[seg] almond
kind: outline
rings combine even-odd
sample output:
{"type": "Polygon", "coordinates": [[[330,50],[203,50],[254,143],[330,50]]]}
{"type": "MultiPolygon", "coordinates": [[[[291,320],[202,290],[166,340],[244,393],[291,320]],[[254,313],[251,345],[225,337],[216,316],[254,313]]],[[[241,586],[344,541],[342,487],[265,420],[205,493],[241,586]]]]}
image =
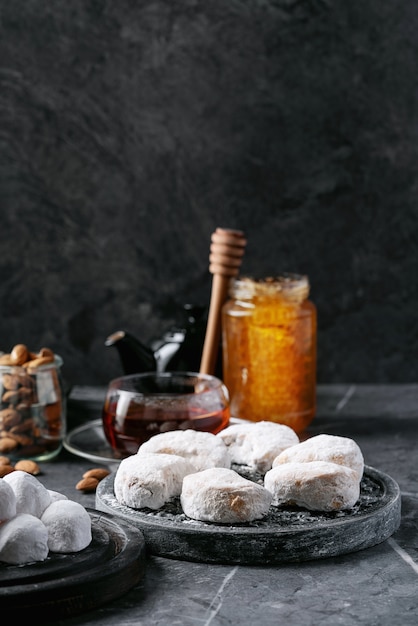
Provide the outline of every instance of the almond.
{"type": "Polygon", "coordinates": [[[14,467],[13,466],[4,464],[5,465],[0,465],[0,478],[2,478],[6,475],[14,471],[14,467]]]}
{"type": "Polygon", "coordinates": [[[15,449],[18,445],[18,442],[13,439],[14,438],[9,437],[6,435],[7,436],[2,436],[0,439],[0,453],[8,453],[15,449]]]}
{"type": "Polygon", "coordinates": [[[21,365],[27,361],[28,357],[28,347],[24,344],[16,344],[13,348],[10,354],[11,359],[14,365],[21,365]]]}
{"type": "Polygon", "coordinates": [[[54,357],[52,356],[42,356],[44,357],[39,357],[29,361],[27,361],[23,363],[24,367],[26,367],[30,370],[35,369],[41,366],[53,363],[54,361],[54,357]]]}
{"type": "Polygon", "coordinates": [[[6,456],[0,456],[0,465],[10,465],[10,458],[6,456]]]}
{"type": "Polygon", "coordinates": [[[30,446],[34,444],[33,437],[23,434],[12,432],[12,430],[10,430],[8,434],[9,437],[15,440],[16,443],[21,446],[30,446]]]}
{"type": "Polygon", "coordinates": [[[42,347],[37,356],[42,357],[52,357],[53,361],[54,359],[54,353],[50,348],[44,347],[42,347]]]}
{"type": "Polygon", "coordinates": [[[7,408],[0,411],[0,426],[5,429],[8,429],[20,423],[21,419],[19,412],[12,408],[7,408]]]}
{"type": "Polygon", "coordinates": [[[2,379],[3,385],[6,390],[16,390],[19,386],[19,376],[8,373],[4,373],[2,377],[2,379]]]}
{"type": "Polygon", "coordinates": [[[32,388],[36,387],[36,382],[33,377],[32,377],[28,374],[25,372],[19,372],[19,385],[24,388],[29,388],[34,389],[32,388]]]}
{"type": "Polygon", "coordinates": [[[16,404],[19,400],[19,391],[20,390],[17,389],[13,390],[9,390],[4,393],[2,397],[2,401],[3,403],[16,404]]]}
{"type": "Polygon", "coordinates": [[[17,462],[16,461],[14,468],[15,470],[19,470],[24,471],[35,476],[40,474],[41,472],[39,465],[34,461],[32,460],[21,460],[17,462]]]}
{"type": "Polygon", "coordinates": [[[81,491],[88,492],[94,492],[96,489],[99,482],[96,478],[92,477],[88,477],[86,478],[82,478],[76,485],[76,489],[81,491]]]}
{"type": "Polygon", "coordinates": [[[34,403],[36,401],[34,397],[34,393],[33,389],[29,387],[21,386],[18,391],[18,394],[19,400],[24,401],[30,401],[33,399],[34,403]]]}
{"type": "Polygon", "coordinates": [[[27,433],[31,434],[34,430],[35,423],[33,419],[29,418],[13,426],[9,429],[9,433],[15,435],[23,433],[27,433]]]}
{"type": "Polygon", "coordinates": [[[14,364],[11,358],[10,354],[4,354],[0,356],[0,365],[5,365],[10,366],[14,364]]]}
{"type": "Polygon", "coordinates": [[[100,481],[108,475],[110,474],[110,471],[106,469],[102,468],[94,468],[87,471],[83,474],[83,478],[87,478],[92,477],[100,481]]]}

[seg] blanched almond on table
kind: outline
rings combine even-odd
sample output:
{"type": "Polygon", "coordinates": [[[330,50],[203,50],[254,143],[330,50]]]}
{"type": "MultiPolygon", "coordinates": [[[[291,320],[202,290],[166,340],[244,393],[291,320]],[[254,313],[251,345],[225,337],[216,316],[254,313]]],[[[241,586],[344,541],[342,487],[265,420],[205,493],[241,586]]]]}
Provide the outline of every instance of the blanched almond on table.
{"type": "Polygon", "coordinates": [[[110,471],[106,469],[102,468],[94,468],[87,471],[83,474],[83,478],[87,478],[91,477],[96,479],[100,481],[110,474],[110,471]]]}
{"type": "Polygon", "coordinates": [[[35,476],[40,474],[41,472],[39,465],[34,461],[32,460],[21,460],[17,462],[16,461],[14,468],[15,470],[19,470],[24,471],[35,476]]]}
{"type": "Polygon", "coordinates": [[[96,489],[99,482],[100,481],[96,478],[92,477],[88,477],[86,478],[82,478],[76,485],[76,489],[81,491],[88,492],[94,492],[96,489]]]}

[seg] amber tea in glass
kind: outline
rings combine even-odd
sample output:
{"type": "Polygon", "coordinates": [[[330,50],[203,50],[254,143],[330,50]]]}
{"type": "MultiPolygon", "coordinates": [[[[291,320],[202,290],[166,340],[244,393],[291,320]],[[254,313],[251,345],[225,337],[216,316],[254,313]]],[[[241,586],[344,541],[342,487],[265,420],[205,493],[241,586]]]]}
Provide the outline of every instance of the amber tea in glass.
{"type": "Polygon", "coordinates": [[[106,394],[102,417],[105,436],[112,447],[122,457],[136,453],[140,445],[154,435],[164,432],[182,429],[191,429],[208,432],[215,434],[228,425],[230,416],[228,392],[222,381],[213,376],[190,372],[171,372],[157,373],[153,372],[123,376],[110,382],[106,394]]]}

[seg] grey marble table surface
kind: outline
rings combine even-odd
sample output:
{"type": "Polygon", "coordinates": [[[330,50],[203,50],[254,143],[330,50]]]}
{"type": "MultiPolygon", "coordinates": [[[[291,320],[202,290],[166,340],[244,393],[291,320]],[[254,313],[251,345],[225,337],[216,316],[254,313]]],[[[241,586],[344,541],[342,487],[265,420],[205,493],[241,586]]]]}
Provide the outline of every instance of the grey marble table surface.
{"type": "MultiPolygon", "coordinates": [[[[318,385],[318,404],[317,415],[307,432],[308,436],[324,433],[353,437],[361,447],[366,464],[390,475],[399,485],[402,496],[402,514],[400,527],[388,539],[376,546],[342,556],[313,561],[272,566],[217,565],[183,561],[152,556],[147,557],[145,576],[141,582],[120,598],[84,614],[53,622],[59,626],[217,626],[238,625],[337,626],[405,626],[418,624],[418,384],[394,385],[318,385]]],[[[42,464],[42,481],[48,488],[58,490],[87,507],[94,507],[95,495],[78,492],[75,487],[83,472],[97,464],[63,450],[55,461],[42,464]]],[[[69,396],[68,408],[70,429],[90,419],[99,418],[104,389],[74,387],[69,396]]]]}

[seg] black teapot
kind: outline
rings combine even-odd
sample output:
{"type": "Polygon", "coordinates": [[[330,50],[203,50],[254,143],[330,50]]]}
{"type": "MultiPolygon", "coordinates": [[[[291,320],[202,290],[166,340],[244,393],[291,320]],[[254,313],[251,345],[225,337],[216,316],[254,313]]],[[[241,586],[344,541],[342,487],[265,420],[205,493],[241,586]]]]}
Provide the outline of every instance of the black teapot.
{"type": "MultiPolygon", "coordinates": [[[[205,307],[187,304],[183,308],[182,319],[179,324],[167,330],[160,339],[152,341],[150,347],[145,345],[131,333],[125,330],[119,330],[111,334],[105,341],[105,346],[112,346],[117,349],[122,366],[124,374],[129,374],[154,371],[160,372],[171,371],[184,371],[195,372],[199,371],[207,323],[207,312],[205,307]]],[[[222,371],[221,350],[219,350],[215,371],[215,375],[222,378],[222,371]]]]}

